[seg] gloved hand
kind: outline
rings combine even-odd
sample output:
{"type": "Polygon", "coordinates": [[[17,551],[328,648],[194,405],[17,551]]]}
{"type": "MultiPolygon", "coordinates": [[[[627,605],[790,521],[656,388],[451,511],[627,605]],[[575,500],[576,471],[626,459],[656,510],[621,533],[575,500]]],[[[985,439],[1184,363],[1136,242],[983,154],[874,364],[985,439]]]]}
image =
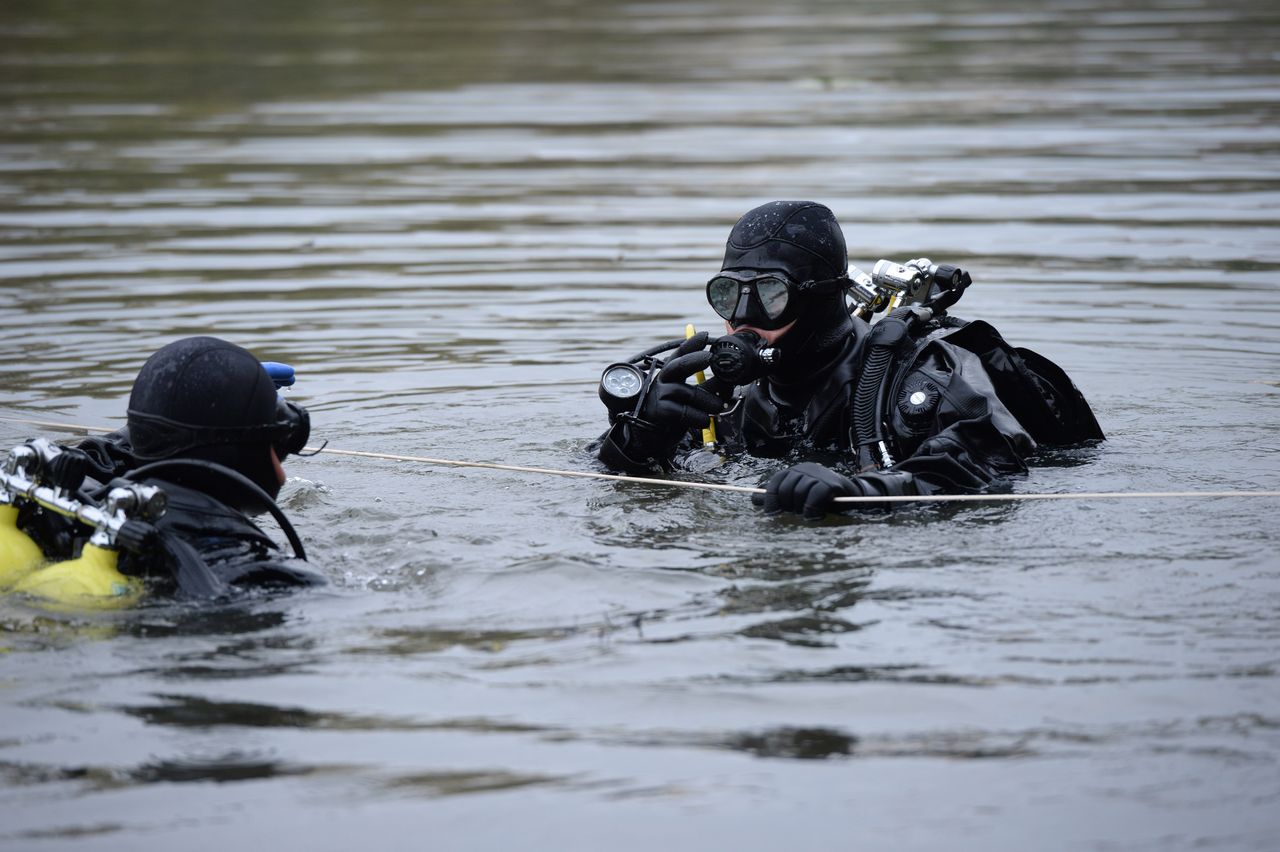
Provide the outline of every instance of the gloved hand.
{"type": "Polygon", "coordinates": [[[785,469],[773,475],[765,485],[766,493],[752,495],[753,504],[764,507],[766,514],[774,514],[784,511],[801,513],[806,520],[820,520],[831,508],[836,497],[861,495],[863,491],[856,482],[820,464],[809,462],[804,462],[785,469]]]}
{"type": "Polygon", "coordinates": [[[72,494],[81,488],[92,464],[91,460],[85,452],[74,448],[65,448],[51,460],[45,473],[49,483],[72,494]]]}
{"type": "Polygon", "coordinates": [[[702,386],[686,384],[687,379],[710,365],[711,353],[705,350],[710,335],[705,331],[696,334],[685,341],[676,349],[672,357],[658,373],[638,417],[666,435],[678,438],[680,434],[690,429],[708,427],[711,414],[721,413],[724,405],[720,398],[702,386]]]}
{"type": "Polygon", "coordinates": [[[116,544],[122,549],[135,554],[145,554],[156,545],[159,533],[155,525],[139,520],[127,520],[119,529],[117,533],[116,544]]]}

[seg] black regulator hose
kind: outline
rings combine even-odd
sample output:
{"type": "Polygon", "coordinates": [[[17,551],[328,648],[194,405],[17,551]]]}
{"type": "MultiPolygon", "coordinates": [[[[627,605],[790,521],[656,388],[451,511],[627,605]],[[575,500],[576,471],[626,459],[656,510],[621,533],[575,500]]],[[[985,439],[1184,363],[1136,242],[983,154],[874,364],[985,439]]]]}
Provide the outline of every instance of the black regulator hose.
{"type": "Polygon", "coordinates": [[[663,352],[677,348],[685,342],[685,338],[677,338],[662,343],[649,348],[628,360],[628,363],[635,363],[663,352]]]}
{"type": "Polygon", "coordinates": [[[293,526],[272,498],[262,488],[239,472],[213,462],[193,459],[168,459],[150,463],[129,472],[129,478],[134,479],[142,475],[167,468],[184,468],[212,472],[237,485],[253,496],[276,521],[288,540],[296,557],[306,561],[305,550],[301,540],[293,526]]]}

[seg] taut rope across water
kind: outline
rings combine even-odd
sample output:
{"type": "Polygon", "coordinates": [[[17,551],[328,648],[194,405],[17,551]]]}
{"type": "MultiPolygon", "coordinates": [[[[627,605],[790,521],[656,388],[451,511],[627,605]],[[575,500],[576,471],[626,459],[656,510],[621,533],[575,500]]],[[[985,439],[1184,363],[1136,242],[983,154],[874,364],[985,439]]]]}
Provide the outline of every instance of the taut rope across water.
{"type": "MultiPolygon", "coordinates": [[[[871,503],[966,502],[998,502],[1044,500],[1143,499],[1246,497],[1280,497],[1280,490],[1189,490],[1181,491],[1088,492],[1052,493],[995,493],[837,497],[834,502],[846,504],[871,503]]],[[[486,462],[450,460],[424,456],[306,447],[309,452],[340,456],[385,460],[461,468],[469,468],[606,480],[651,485],[748,493],[766,493],[764,488],[737,485],[644,477],[586,471],[577,471],[486,462]]],[[[0,421],[30,425],[65,431],[110,432],[114,429],[21,418],[0,417],[0,421]]]]}

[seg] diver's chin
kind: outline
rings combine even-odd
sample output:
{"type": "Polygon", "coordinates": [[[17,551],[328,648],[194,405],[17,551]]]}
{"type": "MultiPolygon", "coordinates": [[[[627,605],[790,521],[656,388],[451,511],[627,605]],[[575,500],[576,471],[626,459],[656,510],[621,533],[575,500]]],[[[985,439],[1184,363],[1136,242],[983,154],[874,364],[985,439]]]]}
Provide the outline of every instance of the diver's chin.
{"type": "Polygon", "coordinates": [[[773,345],[788,331],[795,325],[795,319],[780,328],[771,330],[762,329],[748,324],[734,326],[729,321],[725,322],[726,333],[733,334],[746,331],[756,334],[768,345],[773,345]]]}

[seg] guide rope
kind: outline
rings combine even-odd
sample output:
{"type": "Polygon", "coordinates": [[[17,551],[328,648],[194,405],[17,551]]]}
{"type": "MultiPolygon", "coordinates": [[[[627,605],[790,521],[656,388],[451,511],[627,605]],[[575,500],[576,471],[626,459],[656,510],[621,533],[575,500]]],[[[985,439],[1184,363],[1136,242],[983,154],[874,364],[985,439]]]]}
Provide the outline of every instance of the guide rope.
{"type": "MultiPolygon", "coordinates": [[[[1002,502],[1048,500],[1216,498],[1240,497],[1253,498],[1280,498],[1280,490],[1184,490],[1180,491],[1133,491],[1045,493],[991,493],[836,497],[835,502],[845,504],[869,504],[939,502],[1002,502]]],[[[304,447],[305,451],[329,455],[404,462],[460,468],[469,468],[614,481],[672,487],[746,493],[765,493],[765,489],[759,487],[570,470],[486,462],[452,460],[422,456],[336,449],[327,447],[304,447]]],[[[0,421],[61,430],[109,433],[114,429],[21,418],[0,417],[0,421]]]]}

